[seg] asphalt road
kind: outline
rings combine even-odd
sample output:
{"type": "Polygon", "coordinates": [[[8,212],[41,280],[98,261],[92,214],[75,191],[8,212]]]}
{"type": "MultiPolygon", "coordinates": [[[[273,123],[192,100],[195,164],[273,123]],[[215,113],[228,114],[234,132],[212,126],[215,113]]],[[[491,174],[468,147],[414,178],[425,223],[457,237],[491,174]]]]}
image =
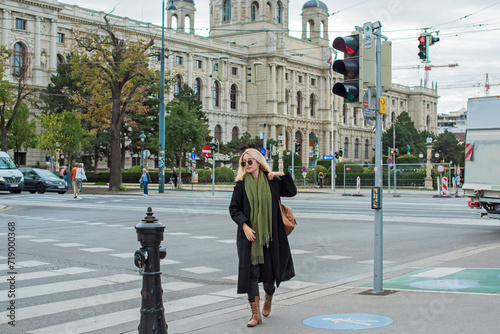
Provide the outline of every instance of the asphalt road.
{"type": "MultiPolygon", "coordinates": [[[[9,224],[16,229],[15,261],[16,283],[16,298],[9,298],[7,242],[0,243],[0,300],[2,304],[16,300],[16,327],[9,326],[5,308],[0,309],[0,333],[120,333],[137,329],[139,317],[141,277],[133,263],[133,253],[140,248],[134,227],[145,217],[147,207],[152,207],[155,216],[166,228],[162,244],[167,250],[167,257],[162,262],[162,278],[167,322],[213,310],[240,305],[245,302],[245,296],[235,294],[237,267],[235,236],[236,226],[229,217],[228,209],[231,193],[217,193],[213,198],[210,192],[172,192],[148,197],[124,195],[85,195],[77,201],[71,195],[47,194],[0,194],[0,203],[9,207],[0,211],[0,238],[6,241],[9,224]]],[[[374,219],[369,197],[345,197],[338,194],[299,193],[297,197],[283,201],[294,209],[298,224],[290,239],[297,277],[281,286],[282,291],[297,291],[310,286],[344,279],[373,272],[374,219]]],[[[469,246],[496,242],[500,236],[500,222],[478,217],[478,211],[469,209],[465,198],[434,198],[428,194],[411,194],[400,197],[384,196],[384,267],[397,266],[469,246]]]]}

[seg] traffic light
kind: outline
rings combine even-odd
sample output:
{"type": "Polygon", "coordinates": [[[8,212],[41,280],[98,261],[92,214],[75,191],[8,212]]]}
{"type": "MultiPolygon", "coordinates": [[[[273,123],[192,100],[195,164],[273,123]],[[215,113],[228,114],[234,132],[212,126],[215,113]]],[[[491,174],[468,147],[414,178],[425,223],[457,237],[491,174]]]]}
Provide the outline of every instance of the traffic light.
{"type": "Polygon", "coordinates": [[[257,85],[257,67],[258,65],[262,65],[262,62],[253,62],[253,64],[247,68],[249,72],[247,74],[249,78],[248,77],[248,82],[252,83],[253,85],[257,85]]]}
{"type": "Polygon", "coordinates": [[[419,43],[418,47],[419,51],[418,55],[420,59],[424,62],[428,62],[428,54],[429,38],[430,36],[426,34],[421,34],[418,38],[419,43]]]}
{"type": "Polygon", "coordinates": [[[431,36],[429,36],[429,46],[431,46],[440,41],[440,38],[431,36]]]}
{"type": "Polygon", "coordinates": [[[45,160],[46,162],[50,162],[51,161],[51,157],[50,154],[46,154],[45,160]]]}
{"type": "Polygon", "coordinates": [[[333,43],[333,48],[344,53],[344,59],[336,60],[333,65],[333,70],[343,75],[345,81],[336,83],[333,88],[333,93],[344,98],[346,103],[359,102],[363,89],[363,73],[362,69],[363,57],[362,59],[363,53],[362,32],[356,31],[353,35],[344,37],[336,37],[333,43]]]}
{"type": "Polygon", "coordinates": [[[296,142],[295,145],[295,151],[296,153],[300,153],[300,148],[301,144],[298,142],[296,142]]]}
{"type": "Polygon", "coordinates": [[[390,152],[390,154],[393,155],[394,153],[394,151],[391,147],[390,152]]]}
{"type": "Polygon", "coordinates": [[[339,156],[342,157],[343,155],[343,150],[341,147],[339,150],[339,156]]]}
{"type": "Polygon", "coordinates": [[[212,143],[212,150],[214,153],[218,153],[219,149],[219,143],[220,142],[216,141],[212,143]]]}
{"type": "Polygon", "coordinates": [[[339,159],[339,152],[335,152],[335,159],[339,159]]]}
{"type": "Polygon", "coordinates": [[[64,158],[59,158],[58,162],[60,166],[61,164],[61,166],[64,165],[64,158]]]}

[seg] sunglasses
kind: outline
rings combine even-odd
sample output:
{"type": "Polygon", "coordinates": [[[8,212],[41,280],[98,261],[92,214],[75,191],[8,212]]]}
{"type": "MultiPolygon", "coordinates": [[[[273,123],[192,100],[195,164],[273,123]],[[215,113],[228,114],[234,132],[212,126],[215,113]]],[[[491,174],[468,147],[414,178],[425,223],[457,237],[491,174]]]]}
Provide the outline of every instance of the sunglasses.
{"type": "Polygon", "coordinates": [[[244,167],[248,164],[250,167],[253,163],[253,161],[251,160],[246,161],[248,162],[243,161],[241,162],[241,166],[244,167]]]}

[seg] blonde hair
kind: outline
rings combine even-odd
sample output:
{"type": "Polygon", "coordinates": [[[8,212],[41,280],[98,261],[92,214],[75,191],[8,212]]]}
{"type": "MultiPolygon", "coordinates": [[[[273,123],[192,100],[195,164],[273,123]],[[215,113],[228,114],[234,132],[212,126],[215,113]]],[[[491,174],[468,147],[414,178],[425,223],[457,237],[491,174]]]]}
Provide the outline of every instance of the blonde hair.
{"type": "Polygon", "coordinates": [[[245,168],[241,166],[241,162],[243,161],[243,157],[247,154],[251,156],[254,160],[260,164],[260,170],[264,171],[265,172],[270,172],[271,170],[270,166],[269,166],[264,157],[260,152],[255,149],[252,148],[246,149],[240,157],[239,161],[239,165],[236,178],[236,181],[243,181],[247,173],[246,172],[245,168]]]}

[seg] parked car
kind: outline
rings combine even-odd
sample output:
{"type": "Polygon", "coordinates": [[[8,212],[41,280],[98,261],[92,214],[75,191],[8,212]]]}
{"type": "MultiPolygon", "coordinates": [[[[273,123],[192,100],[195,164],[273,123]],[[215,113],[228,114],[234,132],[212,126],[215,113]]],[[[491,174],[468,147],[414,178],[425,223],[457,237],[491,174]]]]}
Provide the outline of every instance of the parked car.
{"type": "Polygon", "coordinates": [[[61,179],[53,173],[49,171],[44,169],[32,168],[27,168],[23,167],[19,169],[24,176],[24,189],[32,193],[38,192],[38,193],[42,194],[45,192],[57,192],[61,194],[66,193],[68,189],[67,182],[61,179]]]}
{"type": "Polygon", "coordinates": [[[24,182],[23,174],[19,171],[14,163],[6,152],[0,151],[0,190],[7,190],[13,193],[19,193],[23,190],[24,182]]]}

